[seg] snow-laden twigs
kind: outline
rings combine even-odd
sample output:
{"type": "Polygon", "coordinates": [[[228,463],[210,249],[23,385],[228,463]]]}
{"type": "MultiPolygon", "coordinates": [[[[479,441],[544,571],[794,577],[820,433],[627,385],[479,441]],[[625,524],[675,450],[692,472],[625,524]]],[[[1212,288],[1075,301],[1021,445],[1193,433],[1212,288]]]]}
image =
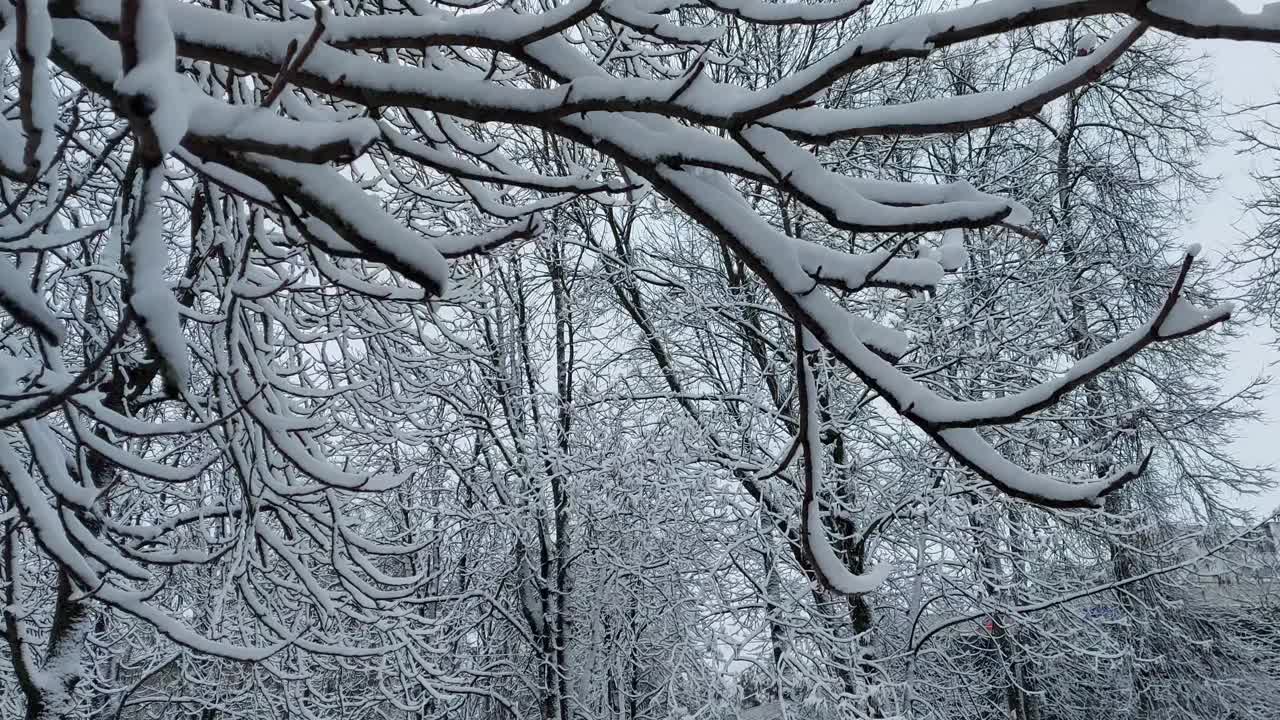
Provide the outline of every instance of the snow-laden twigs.
{"type": "Polygon", "coordinates": [[[280,95],[287,87],[291,76],[304,64],[315,48],[318,43],[322,41],[326,30],[325,23],[329,15],[327,7],[322,3],[315,3],[316,10],[313,29],[299,48],[295,39],[290,41],[282,66],[272,83],[262,102],[263,108],[271,108],[280,95]]]}
{"type": "MultiPolygon", "coordinates": [[[[341,656],[356,669],[325,700],[360,682],[362,710],[443,717],[466,695],[529,714],[508,696],[535,692],[544,717],[569,717],[581,626],[635,645],[599,667],[645,668],[654,638],[633,626],[684,611],[680,582],[654,589],[644,573],[686,553],[745,569],[739,550],[784,548],[784,565],[847,597],[853,635],[869,629],[867,599],[887,571],[862,568],[867,540],[885,561],[928,549],[935,527],[918,517],[919,543],[880,542],[887,520],[860,527],[860,482],[905,488],[892,505],[938,513],[969,497],[991,503],[983,484],[1047,507],[1093,508],[1159,458],[1119,441],[1077,440],[1067,419],[1051,444],[1039,424],[1007,429],[1083,392],[1089,423],[1132,411],[1109,406],[1104,375],[1153,345],[1200,333],[1227,319],[1226,308],[1196,309],[1185,296],[1190,256],[1154,317],[1120,338],[1073,337],[1070,362],[1043,323],[1013,316],[1001,344],[1031,338],[1035,354],[957,342],[946,357],[929,356],[926,315],[960,292],[979,294],[934,330],[971,332],[1014,276],[985,256],[1012,229],[1055,251],[1070,228],[1071,209],[1021,205],[1016,196],[1048,197],[1029,175],[954,164],[915,174],[914,157],[942,166],[934,134],[967,132],[990,156],[1019,158],[1029,115],[1044,124],[1163,29],[1195,36],[1278,39],[1275,10],[1249,17],[1224,4],[1113,0],[986,0],[935,13],[849,1],[573,0],[557,4],[422,1],[325,6],[161,0],[27,0],[1,12],[17,53],[17,105],[0,123],[1,228],[0,301],[8,313],[0,419],[8,550],[66,582],[67,598],[198,653],[255,661],[283,654],[270,681],[295,692],[316,656],[341,656]],[[1018,51],[1002,34],[1053,34],[1065,19],[1094,30],[983,85],[960,78],[993,54],[1018,51]],[[641,606],[576,625],[575,573],[604,587],[621,582],[641,606]],[[700,531],[758,513],[762,537],[698,538],[700,531]],[[970,44],[935,58],[956,89],[917,66],[892,63],[970,44]],[[542,675],[534,684],[510,670],[525,653],[542,675]],[[689,502],[688,487],[714,492],[715,502],[689,502]],[[86,118],[60,126],[57,107],[86,118]],[[503,660],[452,660],[491,650],[503,660]],[[677,507],[692,519],[671,533],[677,507]],[[802,450],[804,477],[787,468],[802,450]]],[[[838,655],[845,629],[821,626],[802,641],[832,649],[845,696],[857,696],[862,660],[838,655]]],[[[758,593],[775,628],[791,624],[788,593],[771,586],[758,593]]],[[[193,669],[184,661],[150,683],[178,682],[193,669]]],[[[777,586],[789,573],[773,565],[762,576],[777,586]]]]}
{"type": "MultiPolygon", "coordinates": [[[[1273,523],[1280,514],[1280,509],[1275,509],[1244,529],[1235,532],[1224,540],[1197,552],[1181,561],[1121,579],[1088,587],[1048,601],[1016,607],[1010,611],[1019,616],[1030,616],[1074,601],[1108,592],[1117,592],[1127,587],[1146,582],[1154,578],[1190,568],[1237,545],[1244,539],[1273,523]]],[[[986,611],[946,620],[931,627],[917,640],[914,635],[920,621],[919,613],[912,619],[909,650],[911,655],[917,655],[937,636],[955,626],[979,620],[988,615],[986,611]]]]}

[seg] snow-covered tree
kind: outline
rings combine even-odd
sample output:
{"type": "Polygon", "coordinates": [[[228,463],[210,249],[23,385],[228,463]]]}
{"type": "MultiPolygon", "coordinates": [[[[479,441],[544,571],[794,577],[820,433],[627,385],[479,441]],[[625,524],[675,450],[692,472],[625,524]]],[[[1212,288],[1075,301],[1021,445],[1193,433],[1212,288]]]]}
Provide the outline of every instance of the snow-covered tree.
{"type": "MultiPolygon", "coordinates": [[[[1071,143],[1077,100],[1152,29],[1195,37],[1280,40],[1280,10],[1245,16],[1225,1],[996,0],[940,11],[919,3],[607,0],[502,3],[407,0],[316,5],[252,0],[1,0],[0,37],[13,51],[0,130],[0,301],[4,311],[0,429],[6,644],[17,692],[5,706],[31,717],[162,716],[173,706],[208,717],[273,715],[420,717],[536,712],[545,718],[711,713],[705,689],[751,628],[738,593],[760,598],[774,663],[765,673],[772,704],[837,697],[837,712],[885,713],[882,659],[867,598],[918,543],[877,534],[905,506],[963,476],[967,503],[979,487],[1052,509],[1098,508],[1144,474],[1152,449],[1114,443],[1097,417],[1117,417],[1107,371],[1221,324],[1231,308],[1195,304],[1192,249],[1167,268],[1150,256],[1124,259],[1145,286],[1106,333],[1092,333],[1079,275],[1066,279],[1066,308],[1072,347],[996,384],[920,361],[906,322],[921,297],[962,290],[932,308],[963,324],[998,286],[947,287],[977,242],[1055,242],[1070,277],[1087,232],[1077,226],[1057,237],[1040,226],[1027,185],[978,189],[951,166],[938,183],[892,169],[918,139],[1037,120],[1071,143]],[[1009,81],[943,85],[910,67],[941,49],[997,48],[1048,24],[1120,15],[1132,22],[1089,25],[1009,81]],[[1047,435],[1021,423],[1076,393],[1085,396],[1086,426],[1047,435]],[[654,286],[733,329],[729,340],[654,302],[654,286]],[[877,443],[897,471],[869,470],[894,493],[859,493],[877,443]],[[642,258],[634,233],[665,233],[660,264],[642,258]],[[655,368],[658,382],[638,392],[614,366],[655,368]],[[636,406],[660,394],[667,428],[636,406]],[[608,667],[589,701],[590,667],[608,667]],[[1066,123],[1040,111],[1061,100],[1066,123]],[[788,661],[805,682],[783,679],[788,661]]],[[[1056,223],[1066,227],[1078,182],[1105,196],[1113,180],[1058,163],[1056,223]]],[[[958,513],[980,534],[1013,531],[1020,511],[1004,509],[996,527],[974,506],[958,513]]],[[[938,527],[924,512],[907,524],[919,539],[938,527]]],[[[1123,80],[1110,87],[1119,103],[1134,93],[1123,80]]]]}

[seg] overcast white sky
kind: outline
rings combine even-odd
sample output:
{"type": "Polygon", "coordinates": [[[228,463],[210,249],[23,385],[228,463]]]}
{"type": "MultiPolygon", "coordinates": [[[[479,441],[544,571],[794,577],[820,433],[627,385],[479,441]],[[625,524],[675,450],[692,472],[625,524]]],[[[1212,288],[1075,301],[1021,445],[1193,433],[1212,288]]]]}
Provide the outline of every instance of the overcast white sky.
{"type": "MultiPolygon", "coordinates": [[[[1220,187],[1198,207],[1195,222],[1184,231],[1188,242],[1201,242],[1208,251],[1220,251],[1238,241],[1250,226],[1247,218],[1242,218],[1242,200],[1254,190],[1248,171],[1257,158],[1235,154],[1235,148],[1227,147],[1215,151],[1206,160],[1206,172],[1221,176],[1220,187]]],[[[1251,328],[1237,346],[1232,369],[1230,389],[1235,389],[1255,375],[1265,371],[1277,376],[1264,407],[1269,417],[1262,422],[1244,429],[1235,447],[1240,458],[1248,462],[1280,466],[1280,355],[1270,344],[1275,339],[1266,328],[1251,328]]],[[[1241,43],[1222,41],[1200,41],[1200,45],[1213,57],[1215,78],[1224,101],[1224,110],[1280,99],[1280,55],[1275,47],[1257,43],[1241,43]]],[[[1279,488],[1262,497],[1239,499],[1240,506],[1255,508],[1260,514],[1280,506],[1279,488]]],[[[1265,3],[1261,0],[1233,0],[1245,11],[1257,11],[1265,3]]]]}

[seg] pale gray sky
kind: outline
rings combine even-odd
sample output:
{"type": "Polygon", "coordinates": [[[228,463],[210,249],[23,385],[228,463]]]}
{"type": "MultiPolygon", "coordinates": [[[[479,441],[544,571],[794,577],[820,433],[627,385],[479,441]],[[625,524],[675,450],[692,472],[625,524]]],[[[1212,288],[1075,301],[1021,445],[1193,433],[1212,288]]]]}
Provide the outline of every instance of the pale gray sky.
{"type": "MultiPolygon", "coordinates": [[[[1233,146],[1215,150],[1206,160],[1206,172],[1221,176],[1220,187],[1197,208],[1195,221],[1184,232],[1187,242],[1201,242],[1209,252],[1219,252],[1237,242],[1252,226],[1243,213],[1241,201],[1255,190],[1249,174],[1252,163],[1270,160],[1237,154],[1233,146]]],[[[1224,102],[1224,110],[1280,99],[1280,57],[1275,46],[1258,43],[1242,43],[1223,41],[1200,41],[1203,48],[1213,58],[1215,79],[1224,102]]],[[[1280,380],[1278,376],[1263,407],[1269,418],[1244,429],[1235,446],[1240,459],[1253,463],[1280,466],[1280,380]]],[[[1234,349],[1230,388],[1234,390],[1259,373],[1270,369],[1271,374],[1280,376],[1280,357],[1271,344],[1275,338],[1267,328],[1250,328],[1234,349]]],[[[1263,496],[1240,498],[1239,505],[1264,513],[1280,506],[1279,488],[1263,496]]],[[[1245,11],[1257,11],[1265,3],[1261,0],[1233,0],[1245,11]]]]}

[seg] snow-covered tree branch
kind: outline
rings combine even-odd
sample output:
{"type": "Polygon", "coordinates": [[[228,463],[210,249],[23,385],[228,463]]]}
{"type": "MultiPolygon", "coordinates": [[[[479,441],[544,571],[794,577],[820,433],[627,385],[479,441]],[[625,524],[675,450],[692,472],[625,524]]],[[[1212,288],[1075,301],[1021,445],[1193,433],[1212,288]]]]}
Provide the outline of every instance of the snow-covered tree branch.
{"type": "MultiPolygon", "coordinates": [[[[973,3],[771,2],[765,0],[0,0],[0,46],[12,51],[0,120],[0,520],[4,522],[5,641],[27,715],[125,717],[151,684],[198,680],[204,661],[276,668],[264,688],[324,675],[326,698],[351,692],[389,718],[456,711],[465,702],[516,716],[527,684],[543,718],[585,716],[573,679],[585,663],[578,614],[584,577],[631,599],[630,610],[599,610],[589,631],[609,638],[628,669],[608,671],[611,715],[635,719],[665,683],[712,672],[694,660],[701,602],[728,587],[727,566],[760,596],[775,656],[771,686],[781,694],[789,622],[800,624],[817,677],[833,667],[844,697],[860,695],[864,714],[889,712],[864,684],[901,658],[870,648],[872,604],[864,596],[885,590],[918,622],[931,598],[951,597],[946,558],[979,565],[973,605],[1058,607],[1001,592],[1025,578],[1023,533],[1035,532],[1005,497],[1115,522],[1096,532],[1108,538],[1112,569],[1163,558],[1139,529],[1126,492],[1153,468],[1198,476],[1212,451],[1178,433],[1194,419],[1207,435],[1239,416],[1169,380],[1209,347],[1232,308],[1198,284],[1198,245],[1168,259],[1152,238],[1158,212],[1115,207],[1113,192],[1193,181],[1180,147],[1201,142],[1191,117],[1204,109],[1141,97],[1166,91],[1175,73],[1152,59],[1168,36],[1280,42],[1280,4],[1249,15],[1225,0],[987,0],[973,3]],[[94,638],[129,637],[144,655],[114,678],[85,677],[79,659],[94,638]],[[538,664],[531,682],[514,660],[438,664],[434,657],[487,642],[538,664]],[[670,640],[689,655],[669,656],[667,679],[643,690],[640,669],[670,640]],[[625,512],[591,498],[628,496],[632,475],[650,475],[625,512]],[[721,564],[704,586],[681,580],[713,554],[721,564]],[[1114,256],[1094,246],[1089,221],[1114,229],[1114,256]],[[1112,307],[1099,301],[1099,287],[1122,284],[1127,294],[1112,307]],[[141,637],[161,638],[179,654],[150,655],[141,637]],[[732,520],[755,529],[737,541],[717,535],[732,520]],[[931,512],[953,515],[945,532],[924,522],[931,512]],[[1091,98],[1109,93],[1110,115],[1091,111],[1091,98]],[[1118,160],[1103,149],[1106,142],[1133,142],[1118,160]],[[1115,271],[1092,286],[1090,262],[1115,271]],[[986,138],[965,154],[953,138],[986,138]]],[[[1010,674],[1032,673],[1016,643],[1039,644],[994,622],[1010,674]]],[[[226,696],[226,711],[251,717],[269,690],[226,696]]],[[[1238,483],[1252,484],[1253,470],[1237,468],[1238,483]]]]}

